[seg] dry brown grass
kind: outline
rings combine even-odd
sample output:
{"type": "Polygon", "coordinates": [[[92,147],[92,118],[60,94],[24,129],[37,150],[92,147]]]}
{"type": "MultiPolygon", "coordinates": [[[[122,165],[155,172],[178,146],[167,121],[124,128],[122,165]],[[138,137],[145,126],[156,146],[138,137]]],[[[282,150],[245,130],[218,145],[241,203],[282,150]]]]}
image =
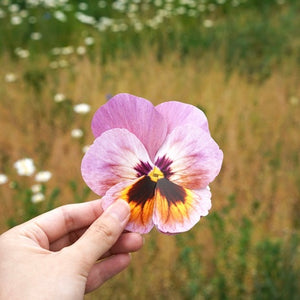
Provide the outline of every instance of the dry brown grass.
{"type": "MultiPolygon", "coordinates": [[[[105,101],[105,94],[110,93],[128,92],[149,99],[155,104],[168,100],[178,100],[202,106],[207,114],[212,134],[224,152],[224,163],[220,175],[211,186],[213,194],[213,211],[218,211],[227,204],[229,195],[235,195],[236,205],[231,214],[236,219],[246,214],[256,225],[253,237],[268,235],[282,237],[296,227],[300,206],[299,183],[300,141],[299,137],[300,121],[300,104],[291,98],[300,99],[299,73],[293,72],[293,67],[275,71],[263,84],[251,83],[234,72],[229,78],[221,66],[213,59],[197,61],[187,59],[183,64],[174,56],[160,63],[155,60],[152,55],[146,55],[142,58],[115,61],[104,66],[86,59],[72,61],[70,69],[49,70],[47,60],[40,60],[33,65],[29,62],[13,62],[6,58],[1,59],[0,79],[8,72],[13,71],[20,75],[16,83],[0,83],[0,121],[1,129],[0,142],[1,156],[0,167],[11,176],[15,175],[10,165],[16,160],[25,156],[33,157],[40,168],[48,169],[54,173],[54,178],[48,183],[52,187],[59,186],[62,190],[59,204],[73,202],[72,195],[66,186],[70,179],[76,180],[80,187],[84,186],[80,175],[81,145],[70,137],[70,129],[81,125],[86,129],[87,135],[85,143],[92,143],[89,125],[92,113],[87,117],[76,116],[69,126],[53,113],[53,94],[57,92],[64,93],[75,102],[86,101],[91,104],[93,112],[105,101]],[[39,94],[23,80],[22,76],[28,69],[42,71],[47,77],[39,94]],[[254,209],[254,203],[260,205],[258,209],[254,209]]],[[[177,256],[176,243],[173,236],[165,236],[153,231],[146,238],[146,247],[133,257],[132,267],[104,286],[102,290],[89,295],[86,299],[98,299],[99,295],[104,299],[180,299],[180,295],[176,292],[176,286],[185,284],[186,273],[176,274],[175,263],[177,256]]],[[[15,213],[18,206],[13,199],[12,191],[5,186],[1,186],[0,228],[4,231],[6,219],[15,213]]],[[[208,258],[215,255],[205,217],[192,231],[198,241],[206,241],[205,248],[208,258]]],[[[97,197],[91,194],[90,199],[97,197]]]]}

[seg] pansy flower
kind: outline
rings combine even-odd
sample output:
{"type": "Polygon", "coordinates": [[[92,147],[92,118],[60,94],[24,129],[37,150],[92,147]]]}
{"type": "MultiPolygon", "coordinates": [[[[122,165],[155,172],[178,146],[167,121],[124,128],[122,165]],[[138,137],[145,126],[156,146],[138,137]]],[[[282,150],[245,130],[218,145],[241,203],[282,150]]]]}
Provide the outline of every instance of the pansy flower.
{"type": "Polygon", "coordinates": [[[147,233],[155,226],[163,233],[179,233],[189,230],[199,221],[201,216],[207,215],[211,205],[211,193],[208,185],[219,173],[224,155],[210,134],[207,119],[203,112],[194,106],[176,101],[165,102],[155,106],[148,100],[128,94],[118,94],[97,110],[92,121],[92,130],[96,139],[87,151],[83,159],[81,168],[83,177],[88,186],[97,194],[102,196],[102,205],[105,210],[115,201],[122,199],[129,203],[131,210],[131,216],[125,230],[142,233],[147,233]]]}

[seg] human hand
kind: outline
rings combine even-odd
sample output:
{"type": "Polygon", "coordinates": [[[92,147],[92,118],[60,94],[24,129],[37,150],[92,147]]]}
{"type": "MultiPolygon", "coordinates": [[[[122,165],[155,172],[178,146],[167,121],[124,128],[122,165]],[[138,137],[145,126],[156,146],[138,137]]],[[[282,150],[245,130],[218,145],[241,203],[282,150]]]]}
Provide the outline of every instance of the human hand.
{"type": "Polygon", "coordinates": [[[0,299],[63,299],[83,299],[84,294],[97,288],[110,278],[120,272],[128,266],[130,262],[129,252],[137,251],[142,245],[142,238],[139,234],[123,232],[130,215],[129,205],[125,201],[120,200],[113,204],[103,213],[100,199],[86,203],[65,205],[41,215],[23,224],[9,230],[0,236],[0,299]]]}

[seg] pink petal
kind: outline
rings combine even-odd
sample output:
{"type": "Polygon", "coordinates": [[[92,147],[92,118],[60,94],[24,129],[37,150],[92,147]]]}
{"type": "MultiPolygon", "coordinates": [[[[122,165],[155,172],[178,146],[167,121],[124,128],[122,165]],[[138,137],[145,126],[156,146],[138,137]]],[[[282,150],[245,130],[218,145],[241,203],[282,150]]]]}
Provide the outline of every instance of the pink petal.
{"type": "Polygon", "coordinates": [[[155,107],[158,112],[164,117],[168,124],[168,133],[169,133],[178,126],[181,126],[186,124],[190,124],[196,127],[201,128],[206,131],[209,132],[208,122],[206,116],[201,110],[196,107],[192,105],[180,102],[174,101],[166,102],[160,104],[155,107]]]}
{"type": "Polygon", "coordinates": [[[114,128],[124,128],[136,135],[145,146],[151,158],[153,158],[166,137],[167,131],[167,124],[164,119],[160,114],[148,100],[128,94],[122,93],[124,94],[119,94],[110,99],[107,103],[99,108],[95,114],[92,121],[92,130],[96,138],[97,137],[107,130],[114,128]]]}
{"type": "Polygon", "coordinates": [[[206,216],[208,212],[211,207],[211,195],[210,191],[206,188],[199,190],[195,191],[184,189],[186,196],[184,201],[171,202],[167,202],[165,197],[157,196],[155,204],[153,219],[155,226],[162,232],[171,234],[183,232],[190,230],[200,219],[201,216],[206,216]]]}
{"type": "Polygon", "coordinates": [[[121,129],[115,128],[105,132],[95,140],[93,145],[88,150],[83,158],[81,168],[83,178],[89,187],[97,194],[101,196],[105,194],[108,189],[122,181],[128,179],[132,180],[137,178],[138,173],[135,167],[139,166],[141,162],[151,164],[145,147],[137,137],[126,129],[121,129]]]}
{"type": "Polygon", "coordinates": [[[108,208],[111,204],[119,199],[122,199],[129,202],[131,209],[131,217],[125,229],[126,230],[143,234],[150,232],[154,225],[152,218],[153,214],[153,205],[154,207],[153,199],[151,199],[142,205],[135,205],[135,203],[128,201],[127,197],[127,192],[139,181],[143,179],[141,178],[134,180],[127,180],[120,183],[112,187],[106,194],[102,199],[102,206],[104,210],[108,208]]]}
{"type": "Polygon", "coordinates": [[[173,182],[183,187],[190,189],[201,189],[207,186],[218,174],[220,170],[223,158],[223,154],[216,142],[212,138],[209,133],[197,127],[187,124],[187,125],[176,127],[167,137],[165,142],[158,152],[155,159],[155,163],[160,162],[164,160],[169,162],[168,179],[173,182]]]}

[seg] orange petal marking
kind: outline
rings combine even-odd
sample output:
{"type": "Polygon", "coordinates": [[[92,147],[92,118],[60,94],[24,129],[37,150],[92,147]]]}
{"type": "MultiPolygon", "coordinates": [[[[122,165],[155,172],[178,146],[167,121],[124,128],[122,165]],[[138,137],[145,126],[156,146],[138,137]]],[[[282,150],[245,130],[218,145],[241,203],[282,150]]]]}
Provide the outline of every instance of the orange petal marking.
{"type": "Polygon", "coordinates": [[[164,180],[158,181],[156,189],[155,200],[155,208],[161,220],[164,224],[169,223],[184,223],[185,220],[189,218],[189,214],[190,210],[193,206],[194,199],[192,191],[175,184],[170,181],[166,179],[164,180]]]}
{"type": "Polygon", "coordinates": [[[120,198],[125,200],[129,203],[131,210],[131,216],[129,222],[133,222],[139,226],[145,226],[152,220],[154,207],[162,223],[165,224],[184,223],[189,217],[195,198],[192,191],[182,187],[166,179],[161,171],[155,167],[149,174],[141,177],[133,184],[124,189],[121,193],[120,198]]]}
{"type": "Polygon", "coordinates": [[[155,191],[155,183],[147,176],[143,176],[138,180],[133,185],[129,186],[122,191],[120,198],[127,201],[129,203],[131,210],[131,216],[129,222],[138,223],[139,226],[143,226],[147,224],[151,221],[153,214],[154,201],[155,191]]]}

